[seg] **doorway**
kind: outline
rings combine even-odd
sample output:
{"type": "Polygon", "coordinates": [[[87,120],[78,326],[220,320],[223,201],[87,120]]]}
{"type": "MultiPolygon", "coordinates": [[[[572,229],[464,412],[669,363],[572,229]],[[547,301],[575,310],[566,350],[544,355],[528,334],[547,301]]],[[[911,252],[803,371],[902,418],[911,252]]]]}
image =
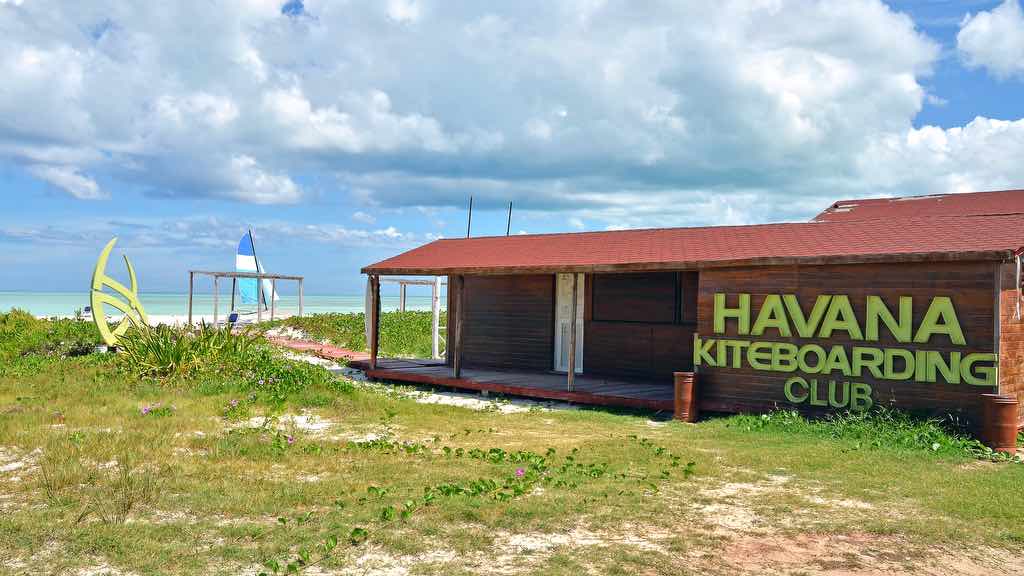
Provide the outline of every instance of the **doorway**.
{"type": "MultiPolygon", "coordinates": [[[[554,370],[558,372],[567,372],[569,361],[569,347],[572,312],[573,274],[557,274],[555,298],[554,370]]],[[[584,326],[584,304],[585,300],[584,279],[584,273],[576,274],[577,285],[576,290],[576,338],[575,373],[583,373],[584,326]]]]}

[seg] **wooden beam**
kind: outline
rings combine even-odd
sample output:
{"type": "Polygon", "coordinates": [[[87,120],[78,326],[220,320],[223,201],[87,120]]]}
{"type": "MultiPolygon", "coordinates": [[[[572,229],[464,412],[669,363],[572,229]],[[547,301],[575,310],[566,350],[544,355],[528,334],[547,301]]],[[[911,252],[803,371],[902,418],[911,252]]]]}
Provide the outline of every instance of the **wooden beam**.
{"type": "Polygon", "coordinates": [[[219,277],[214,277],[213,287],[214,289],[214,296],[213,301],[214,305],[213,322],[214,327],[218,326],[219,314],[219,277]]]}
{"type": "Polygon", "coordinates": [[[303,317],[303,284],[304,282],[301,278],[298,282],[298,315],[300,318],[303,317]]]}
{"type": "Polygon", "coordinates": [[[406,311],[406,303],[407,287],[405,283],[400,283],[400,294],[399,311],[402,312],[406,311]]]}
{"type": "Polygon", "coordinates": [[[577,308],[578,288],[577,274],[573,273],[572,276],[571,312],[568,355],[567,378],[567,389],[570,393],[574,391],[576,362],[577,324],[577,308]]]}
{"type": "Polygon", "coordinates": [[[257,303],[257,323],[262,322],[263,298],[263,294],[262,275],[257,273],[257,303]]]}
{"type": "Polygon", "coordinates": [[[193,297],[194,277],[194,273],[190,271],[189,274],[189,281],[188,304],[188,323],[191,328],[192,323],[193,307],[193,297]]]}
{"type": "Polygon", "coordinates": [[[380,280],[378,276],[370,276],[371,301],[370,314],[370,342],[368,343],[370,351],[370,368],[375,370],[378,362],[379,346],[379,328],[380,306],[380,280]]]}
{"type": "Polygon", "coordinates": [[[452,277],[455,297],[456,309],[454,316],[454,332],[449,326],[449,331],[454,333],[454,345],[450,347],[452,351],[452,357],[453,377],[457,379],[461,377],[464,333],[464,283],[465,281],[464,276],[459,275],[452,277]]]}

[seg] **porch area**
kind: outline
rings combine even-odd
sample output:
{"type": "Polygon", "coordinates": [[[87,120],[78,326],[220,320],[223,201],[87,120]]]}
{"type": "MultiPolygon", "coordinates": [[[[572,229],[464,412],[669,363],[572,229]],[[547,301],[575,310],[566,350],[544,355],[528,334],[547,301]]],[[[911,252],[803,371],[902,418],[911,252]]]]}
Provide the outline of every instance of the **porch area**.
{"type": "Polygon", "coordinates": [[[663,382],[614,379],[577,374],[573,380],[572,391],[568,390],[566,373],[504,370],[463,367],[459,376],[454,378],[452,368],[442,360],[398,359],[379,358],[372,369],[369,360],[350,361],[348,365],[364,370],[370,378],[424,385],[439,386],[551,400],[567,401],[582,404],[662,411],[674,411],[674,390],[672,381],[663,382]]]}

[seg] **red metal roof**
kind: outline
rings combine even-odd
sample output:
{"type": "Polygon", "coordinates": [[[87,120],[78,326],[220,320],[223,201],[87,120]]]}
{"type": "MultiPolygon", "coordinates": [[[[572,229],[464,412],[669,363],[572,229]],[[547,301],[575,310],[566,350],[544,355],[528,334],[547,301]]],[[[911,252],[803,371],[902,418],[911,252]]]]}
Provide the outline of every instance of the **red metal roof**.
{"type": "Polygon", "coordinates": [[[884,220],[769,224],[763,225],[656,229],[445,239],[435,241],[364,268],[363,273],[381,274],[429,275],[577,271],[615,271],[702,268],[741,265],[894,261],[993,259],[1007,258],[1024,245],[1024,214],[989,216],[942,216],[884,220]]]}
{"type": "Polygon", "coordinates": [[[986,192],[945,194],[925,196],[856,200],[845,200],[836,202],[813,219],[814,222],[854,221],[883,218],[899,218],[954,215],[965,216],[1017,214],[1024,214],[1024,189],[986,192]]]}

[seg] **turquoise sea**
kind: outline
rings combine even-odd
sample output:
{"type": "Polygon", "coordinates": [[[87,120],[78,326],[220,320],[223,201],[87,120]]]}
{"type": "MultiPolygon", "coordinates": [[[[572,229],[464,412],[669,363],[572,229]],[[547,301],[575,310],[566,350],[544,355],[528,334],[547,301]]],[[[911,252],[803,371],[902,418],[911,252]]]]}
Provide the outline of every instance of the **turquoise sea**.
{"type": "MultiPolygon", "coordinates": [[[[89,305],[89,292],[78,293],[62,292],[57,293],[0,291],[0,312],[6,312],[13,308],[19,308],[37,316],[69,316],[89,305]]],[[[304,314],[334,312],[362,312],[364,308],[364,295],[304,295],[304,314]]],[[[141,301],[148,315],[185,315],[188,311],[188,294],[158,293],[141,293],[141,301]]],[[[199,294],[194,297],[193,311],[194,315],[213,315],[213,297],[209,294],[199,294]]],[[[297,295],[282,295],[275,308],[282,314],[297,314],[297,295]]],[[[430,296],[408,294],[406,307],[410,310],[431,310],[430,296]]],[[[398,310],[399,297],[384,295],[381,304],[383,310],[398,310]]],[[[230,295],[225,294],[220,297],[219,308],[221,315],[230,311],[230,295]]],[[[251,304],[245,308],[255,309],[251,304]]]]}

